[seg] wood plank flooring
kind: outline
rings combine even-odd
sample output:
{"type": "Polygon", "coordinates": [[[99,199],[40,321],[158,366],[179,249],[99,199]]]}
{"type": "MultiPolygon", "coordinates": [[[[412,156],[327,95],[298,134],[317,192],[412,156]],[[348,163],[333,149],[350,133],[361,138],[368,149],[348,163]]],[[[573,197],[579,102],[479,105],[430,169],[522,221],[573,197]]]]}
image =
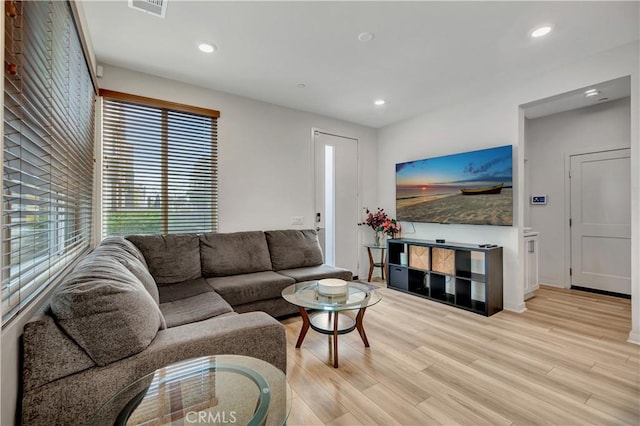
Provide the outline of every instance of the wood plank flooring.
{"type": "Polygon", "coordinates": [[[542,286],[534,298],[527,301],[528,311],[522,314],[502,312],[488,318],[381,287],[383,301],[366,311],[365,327],[371,347],[365,349],[357,332],[339,336],[339,369],[331,367],[331,342],[329,337],[309,330],[301,349],[294,349],[302,321],[298,316],[283,320],[287,330],[288,346],[288,378],[294,395],[288,425],[594,425],[640,424],[640,347],[626,342],[630,325],[630,300],[542,286]]]}

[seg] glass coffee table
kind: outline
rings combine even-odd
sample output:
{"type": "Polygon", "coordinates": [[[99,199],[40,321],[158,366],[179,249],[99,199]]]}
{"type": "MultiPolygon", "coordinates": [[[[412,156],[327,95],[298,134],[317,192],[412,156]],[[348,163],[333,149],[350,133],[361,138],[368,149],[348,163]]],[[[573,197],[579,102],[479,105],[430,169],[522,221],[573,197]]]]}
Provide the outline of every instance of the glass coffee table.
{"type": "Polygon", "coordinates": [[[218,355],[191,359],[169,365],[141,378],[118,392],[98,410],[89,423],[93,425],[164,425],[209,424],[276,425],[280,426],[285,424],[291,408],[291,391],[283,372],[271,364],[255,358],[237,355],[218,355]]]}
{"type": "Polygon", "coordinates": [[[318,281],[308,281],[291,285],[282,291],[283,298],[292,304],[298,306],[303,322],[301,330],[295,348],[300,348],[309,328],[320,333],[333,336],[333,366],[338,369],[338,336],[357,329],[365,347],[370,347],[364,328],[363,318],[367,308],[379,302],[383,298],[374,290],[378,287],[348,281],[346,294],[338,296],[329,296],[318,293],[318,281]],[[357,311],[355,317],[347,313],[357,311]],[[308,308],[312,313],[306,312],[308,308]]]}

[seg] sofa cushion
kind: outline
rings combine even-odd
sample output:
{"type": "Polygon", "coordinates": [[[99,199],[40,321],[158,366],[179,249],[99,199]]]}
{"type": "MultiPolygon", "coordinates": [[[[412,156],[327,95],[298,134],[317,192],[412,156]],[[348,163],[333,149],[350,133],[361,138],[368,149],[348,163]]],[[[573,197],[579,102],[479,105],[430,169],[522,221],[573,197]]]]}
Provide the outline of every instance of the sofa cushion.
{"type": "MultiPolygon", "coordinates": [[[[131,251],[126,249],[124,244],[116,243],[113,238],[108,238],[109,241],[105,240],[94,250],[93,255],[98,255],[113,258],[123,265],[137,277],[157,304],[159,304],[159,297],[157,284],[149,272],[147,268],[146,262],[144,263],[136,256],[131,251]]],[[[121,237],[116,237],[121,239],[126,242],[135,249],[135,245],[121,237]]]]}
{"type": "Polygon", "coordinates": [[[174,327],[203,320],[224,314],[232,313],[233,309],[220,295],[213,291],[212,291],[181,299],[178,299],[161,303],[160,308],[164,316],[168,328],[174,327]]]}
{"type": "Polygon", "coordinates": [[[163,286],[159,288],[159,294],[160,304],[164,303],[171,302],[199,295],[205,293],[214,292],[214,291],[204,278],[200,277],[199,278],[179,283],[163,285],[163,286]]]}
{"type": "Polygon", "coordinates": [[[175,235],[135,235],[125,237],[130,241],[141,251],[149,267],[149,271],[158,285],[176,283],[194,279],[201,276],[200,250],[198,234],[177,234],[175,235]]]}
{"type": "Polygon", "coordinates": [[[207,281],[212,288],[218,293],[232,306],[243,304],[260,300],[281,297],[282,290],[296,281],[292,278],[270,271],[246,274],[224,277],[218,277],[208,278],[207,281]]]}
{"type": "Polygon", "coordinates": [[[315,230],[278,230],[265,232],[271,259],[272,266],[274,271],[320,265],[323,263],[323,256],[315,230]]]}
{"type": "Polygon", "coordinates": [[[146,348],[155,337],[161,325],[161,314],[159,308],[140,282],[133,274],[116,260],[99,256],[89,255],[83,259],[69,276],[54,291],[51,301],[51,309],[58,323],[71,338],[82,347],[97,365],[103,366],[140,352],[146,348]]]}
{"type": "Polygon", "coordinates": [[[242,313],[260,311],[264,312],[276,318],[298,313],[300,309],[299,307],[286,301],[281,295],[277,298],[267,299],[234,306],[234,311],[238,313],[242,313]]]}
{"type": "Polygon", "coordinates": [[[226,276],[273,270],[266,239],[263,231],[251,231],[249,232],[225,233],[207,233],[200,236],[200,249],[202,268],[202,275],[206,277],[226,276]]]}
{"type": "Polygon", "coordinates": [[[159,289],[160,307],[168,327],[173,327],[210,318],[216,316],[232,312],[234,311],[229,304],[218,294],[213,289],[203,277],[180,283],[163,285],[159,289]]]}
{"type": "Polygon", "coordinates": [[[352,272],[346,269],[324,264],[322,265],[302,268],[279,270],[278,273],[279,273],[292,278],[299,282],[329,278],[336,278],[348,281],[352,281],[352,272]]]}

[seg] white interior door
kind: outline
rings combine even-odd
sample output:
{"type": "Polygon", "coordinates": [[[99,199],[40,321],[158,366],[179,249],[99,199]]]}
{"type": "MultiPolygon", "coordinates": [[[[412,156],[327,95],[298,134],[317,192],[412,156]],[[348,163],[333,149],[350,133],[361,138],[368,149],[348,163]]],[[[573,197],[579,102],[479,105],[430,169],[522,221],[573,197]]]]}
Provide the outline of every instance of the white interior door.
{"type": "Polygon", "coordinates": [[[314,146],[315,192],[316,224],[326,263],[351,270],[354,275],[358,275],[358,234],[357,225],[359,217],[358,186],[358,140],[315,131],[313,140],[314,146]]]}
{"type": "Polygon", "coordinates": [[[617,150],[571,156],[571,264],[572,269],[571,282],[572,287],[581,287],[629,295],[631,288],[631,232],[630,219],[631,215],[630,196],[630,149],[617,150]]]}

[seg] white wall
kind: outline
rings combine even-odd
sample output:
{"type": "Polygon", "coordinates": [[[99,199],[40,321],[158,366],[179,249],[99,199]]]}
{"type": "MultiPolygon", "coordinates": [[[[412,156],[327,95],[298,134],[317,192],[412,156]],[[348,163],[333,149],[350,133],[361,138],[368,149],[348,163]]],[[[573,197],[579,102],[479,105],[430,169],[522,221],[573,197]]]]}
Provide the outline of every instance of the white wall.
{"type": "Polygon", "coordinates": [[[619,77],[631,75],[631,139],[632,161],[632,257],[633,261],[632,280],[633,315],[631,339],[640,342],[640,318],[638,314],[640,290],[638,265],[640,258],[638,249],[640,208],[639,203],[640,174],[638,170],[640,151],[638,139],[638,96],[639,44],[634,42],[552,70],[532,80],[521,82],[518,86],[495,87],[491,93],[420,115],[412,119],[380,129],[379,138],[379,183],[381,207],[394,211],[395,199],[395,164],[404,161],[507,144],[514,146],[514,188],[515,206],[513,227],[502,227],[426,224],[416,225],[417,233],[414,237],[433,239],[437,237],[454,241],[475,243],[490,242],[504,246],[504,308],[516,311],[524,310],[523,293],[523,253],[519,250],[524,216],[524,156],[521,148],[524,136],[524,120],[521,105],[619,77]]]}
{"type": "Polygon", "coordinates": [[[618,100],[526,121],[525,128],[525,153],[529,166],[529,183],[530,193],[525,194],[527,198],[534,194],[548,195],[548,204],[535,206],[525,201],[525,210],[529,210],[529,226],[540,232],[539,273],[541,283],[562,287],[567,285],[565,278],[568,266],[565,257],[567,250],[565,239],[568,213],[565,208],[566,203],[564,186],[566,175],[565,158],[574,153],[596,151],[605,148],[630,147],[630,97],[618,100]]]}

